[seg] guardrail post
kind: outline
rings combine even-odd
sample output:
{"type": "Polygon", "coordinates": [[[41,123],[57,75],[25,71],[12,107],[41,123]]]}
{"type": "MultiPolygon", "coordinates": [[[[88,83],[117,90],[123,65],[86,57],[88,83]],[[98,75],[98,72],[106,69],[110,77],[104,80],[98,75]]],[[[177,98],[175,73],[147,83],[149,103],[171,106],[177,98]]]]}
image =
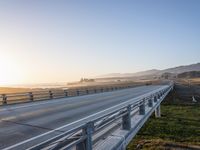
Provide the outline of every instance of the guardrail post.
{"type": "Polygon", "coordinates": [[[86,93],[87,94],[89,94],[89,90],[87,88],[86,93]]]}
{"type": "Polygon", "coordinates": [[[29,92],[29,100],[32,101],[34,100],[33,93],[31,92],[29,92]]]}
{"type": "Polygon", "coordinates": [[[53,94],[51,90],[50,89],[49,94],[50,99],[53,99],[53,94]]]}
{"type": "Polygon", "coordinates": [[[76,92],[78,97],[80,95],[80,91],[78,90],[76,92]]]}
{"type": "Polygon", "coordinates": [[[153,107],[153,100],[151,96],[148,100],[148,107],[153,107]]]}
{"type": "Polygon", "coordinates": [[[143,99],[143,100],[139,107],[139,114],[141,115],[145,115],[145,99],[143,99]]]}
{"type": "Polygon", "coordinates": [[[98,90],[94,89],[94,93],[97,93],[97,91],[98,90]]]}
{"type": "Polygon", "coordinates": [[[156,104],[157,100],[157,96],[154,96],[154,101],[156,104]]]}
{"type": "Polygon", "coordinates": [[[94,129],[94,123],[92,122],[88,122],[85,129],[83,129],[83,136],[85,135],[87,136],[85,140],[76,145],[76,150],[92,150],[92,136],[94,129]]]}
{"type": "Polygon", "coordinates": [[[101,92],[103,92],[103,88],[101,88],[101,92]]]}
{"type": "Polygon", "coordinates": [[[6,94],[2,94],[2,103],[3,105],[7,104],[7,98],[6,94]]]}
{"type": "Polygon", "coordinates": [[[159,100],[162,96],[162,93],[160,91],[159,94],[159,100]]]}
{"type": "Polygon", "coordinates": [[[67,97],[68,97],[68,93],[67,90],[64,90],[64,96],[67,97]]]}
{"type": "Polygon", "coordinates": [[[126,130],[130,130],[131,128],[131,105],[128,105],[127,110],[127,114],[122,117],[122,129],[126,130]]]}
{"type": "Polygon", "coordinates": [[[155,116],[156,118],[161,117],[160,108],[160,104],[155,110],[155,116]]]}

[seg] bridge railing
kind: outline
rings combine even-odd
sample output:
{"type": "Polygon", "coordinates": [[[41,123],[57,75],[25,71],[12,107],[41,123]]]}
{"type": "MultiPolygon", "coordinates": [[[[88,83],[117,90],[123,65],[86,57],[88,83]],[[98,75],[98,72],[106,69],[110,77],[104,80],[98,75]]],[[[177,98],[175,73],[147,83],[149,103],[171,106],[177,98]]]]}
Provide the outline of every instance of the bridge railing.
{"type": "Polygon", "coordinates": [[[157,107],[170,91],[173,87],[173,84],[170,84],[170,85],[155,91],[148,93],[137,98],[134,98],[124,102],[102,111],[96,114],[92,117],[96,119],[86,120],[85,121],[85,122],[78,126],[61,134],[41,143],[29,149],[33,150],[50,148],[51,150],[55,150],[61,148],[67,149],[74,148],[74,146],[77,150],[81,150],[83,149],[88,150],[92,150],[95,140],[94,136],[110,125],[114,123],[120,125],[123,130],[131,130],[131,117],[137,114],[144,116],[146,115],[146,107],[150,108],[157,107]]]}
{"type": "Polygon", "coordinates": [[[106,92],[123,89],[127,88],[131,88],[136,86],[138,85],[128,84],[122,85],[124,84],[120,85],[118,85],[94,87],[86,87],[78,88],[60,89],[52,89],[46,90],[34,91],[19,93],[0,94],[0,105],[12,104],[17,103],[34,101],[43,100],[53,99],[60,98],[68,97],[85,95],[89,94],[93,94],[97,93],[106,92]]]}

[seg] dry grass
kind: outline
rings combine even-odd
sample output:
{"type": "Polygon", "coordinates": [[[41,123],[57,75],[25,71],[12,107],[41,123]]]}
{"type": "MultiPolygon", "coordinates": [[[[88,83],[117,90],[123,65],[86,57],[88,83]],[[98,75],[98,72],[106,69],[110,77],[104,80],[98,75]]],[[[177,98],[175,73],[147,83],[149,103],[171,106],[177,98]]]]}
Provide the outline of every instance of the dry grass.
{"type": "Polygon", "coordinates": [[[19,88],[5,87],[0,87],[0,94],[5,94],[14,93],[18,93],[29,92],[33,90],[34,89],[24,88],[19,88]]]}
{"type": "Polygon", "coordinates": [[[190,82],[194,84],[200,84],[200,78],[192,78],[194,79],[189,79],[190,82]]]}
{"type": "Polygon", "coordinates": [[[183,85],[190,85],[188,84],[193,85],[200,85],[200,78],[193,78],[185,79],[187,78],[183,79],[177,79],[176,82],[183,85]]]}

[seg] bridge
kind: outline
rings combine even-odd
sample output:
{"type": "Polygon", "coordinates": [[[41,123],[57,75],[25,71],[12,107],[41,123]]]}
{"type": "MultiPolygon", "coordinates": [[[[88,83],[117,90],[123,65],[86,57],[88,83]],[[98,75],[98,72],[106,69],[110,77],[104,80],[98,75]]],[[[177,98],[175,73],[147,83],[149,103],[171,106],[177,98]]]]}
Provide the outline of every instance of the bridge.
{"type": "MultiPolygon", "coordinates": [[[[153,112],[155,112],[156,117],[160,117],[160,104],[173,88],[173,83],[163,85],[154,85],[134,87],[129,86],[126,88],[112,88],[105,91],[101,90],[95,90],[91,95],[87,90],[85,95],[70,97],[69,98],[65,91],[65,97],[54,100],[53,95],[50,91],[49,93],[51,100],[41,101],[37,101],[29,103],[22,103],[7,105],[9,95],[2,95],[1,99],[3,104],[0,108],[0,149],[9,150],[22,150],[29,149],[33,150],[44,149],[49,149],[53,150],[62,149],[93,150],[116,150],[125,149],[128,144],[136,134],[153,112]]],[[[34,100],[32,93],[28,93],[30,101],[34,100]]],[[[80,95],[80,91],[76,91],[77,95],[80,95]]],[[[12,96],[15,100],[16,95],[12,96]]]]}

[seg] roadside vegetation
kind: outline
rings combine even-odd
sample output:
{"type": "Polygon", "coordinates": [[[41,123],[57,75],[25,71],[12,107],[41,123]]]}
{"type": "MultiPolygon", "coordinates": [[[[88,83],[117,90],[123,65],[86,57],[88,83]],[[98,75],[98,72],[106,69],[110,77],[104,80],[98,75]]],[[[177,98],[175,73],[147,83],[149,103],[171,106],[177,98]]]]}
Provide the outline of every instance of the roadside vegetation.
{"type": "Polygon", "coordinates": [[[127,149],[130,150],[140,149],[145,150],[178,150],[176,149],[183,150],[200,150],[200,106],[199,99],[197,103],[192,103],[192,101],[189,103],[183,99],[179,99],[176,92],[172,92],[162,104],[161,107],[161,118],[155,118],[153,114],[151,117],[145,124],[140,131],[132,141],[129,145],[127,149]]]}
{"type": "Polygon", "coordinates": [[[19,88],[5,87],[0,87],[0,94],[3,94],[7,93],[5,94],[10,93],[20,93],[25,92],[29,92],[33,89],[25,88],[19,88]]]}

